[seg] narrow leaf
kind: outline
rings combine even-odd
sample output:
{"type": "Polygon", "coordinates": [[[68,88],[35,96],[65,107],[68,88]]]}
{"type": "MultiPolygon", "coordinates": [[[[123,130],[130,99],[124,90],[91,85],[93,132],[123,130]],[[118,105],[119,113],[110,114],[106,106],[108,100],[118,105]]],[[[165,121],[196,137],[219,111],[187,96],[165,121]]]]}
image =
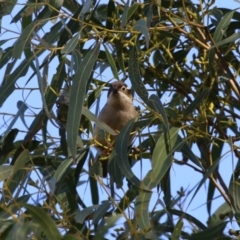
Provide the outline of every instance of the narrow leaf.
{"type": "Polygon", "coordinates": [[[151,227],[151,224],[149,216],[149,204],[151,199],[152,193],[145,191],[140,191],[140,193],[138,197],[136,198],[135,207],[135,216],[137,223],[142,231],[146,232],[150,231],[151,227]]]}
{"type": "Polygon", "coordinates": [[[85,57],[83,59],[79,66],[79,67],[74,77],[70,97],[69,107],[67,120],[67,136],[68,146],[73,156],[74,159],[76,155],[76,147],[77,139],[79,124],[81,116],[82,108],[85,96],[87,84],[92,73],[94,65],[98,56],[100,48],[100,43],[97,43],[95,47],[93,49],[89,50],[85,57]]]}
{"type": "Polygon", "coordinates": [[[103,201],[102,203],[97,209],[94,214],[93,221],[94,224],[97,224],[99,220],[105,216],[107,210],[110,208],[111,204],[109,201],[103,201]]]}
{"type": "Polygon", "coordinates": [[[56,171],[54,175],[55,181],[57,183],[61,181],[64,177],[65,176],[67,175],[70,169],[72,162],[73,164],[73,160],[71,157],[70,159],[64,160],[60,165],[56,171]]]}
{"type": "Polygon", "coordinates": [[[188,205],[189,206],[197,193],[208,177],[214,172],[218,165],[221,158],[217,159],[219,160],[215,160],[215,161],[209,168],[205,173],[202,179],[198,185],[197,188],[194,193],[188,205]]]}
{"type": "Polygon", "coordinates": [[[127,12],[127,19],[128,21],[135,12],[138,8],[138,7],[142,5],[139,3],[134,3],[134,4],[130,6],[127,12]]]}
{"type": "Polygon", "coordinates": [[[9,166],[5,165],[1,165],[0,168],[0,181],[4,181],[6,179],[11,175],[13,170],[13,166],[7,165],[9,166]]]}
{"type": "Polygon", "coordinates": [[[108,50],[108,48],[104,45],[105,50],[108,62],[112,70],[112,72],[116,80],[117,79],[119,82],[119,77],[116,65],[115,66],[115,62],[112,55],[108,50]]]}
{"type": "Polygon", "coordinates": [[[216,239],[216,236],[221,236],[223,234],[223,230],[224,230],[228,222],[223,222],[219,224],[200,232],[192,234],[191,237],[187,238],[190,240],[194,240],[211,239],[216,239]]]}
{"type": "Polygon", "coordinates": [[[240,33],[238,32],[231,35],[231,36],[224,39],[213,45],[210,49],[210,50],[217,47],[221,46],[225,44],[233,42],[238,39],[240,38],[240,33]]]}
{"type": "Polygon", "coordinates": [[[73,37],[71,38],[65,46],[64,49],[62,49],[61,53],[63,54],[67,54],[72,52],[76,47],[78,43],[79,37],[79,33],[78,33],[73,37]]]}
{"type": "Polygon", "coordinates": [[[3,86],[0,86],[0,108],[6,100],[14,90],[15,88],[14,84],[18,79],[26,74],[28,70],[29,65],[32,63],[33,59],[33,58],[34,57],[23,60],[22,62],[10,75],[7,79],[7,80],[3,86]]]}
{"type": "Polygon", "coordinates": [[[141,79],[141,75],[140,73],[138,59],[138,55],[136,47],[132,47],[129,58],[129,77],[131,81],[133,88],[141,99],[146,103],[148,102],[148,93],[141,79]]]}
{"type": "Polygon", "coordinates": [[[205,99],[208,94],[210,90],[211,89],[207,88],[203,90],[195,99],[188,107],[184,110],[183,115],[186,116],[191,113],[201,104],[203,99],[205,99]]]}
{"type": "Polygon", "coordinates": [[[113,24],[112,20],[114,15],[115,15],[115,4],[113,0],[109,0],[107,7],[107,15],[106,28],[108,29],[112,29],[113,25],[113,24]]]}
{"type": "Polygon", "coordinates": [[[165,141],[165,136],[163,135],[159,138],[154,149],[152,157],[152,169],[143,180],[144,184],[145,185],[150,189],[151,189],[157,186],[160,182],[170,167],[172,163],[172,154],[174,153],[175,149],[179,147],[179,145],[183,144],[183,142],[176,145],[177,140],[178,136],[178,129],[176,128],[171,128],[169,132],[169,138],[167,144],[165,141]],[[169,146],[169,151],[168,153],[167,146],[169,146]]]}
{"type": "Polygon", "coordinates": [[[133,119],[122,129],[120,133],[117,137],[116,142],[115,149],[118,159],[118,165],[122,172],[128,179],[130,181],[134,184],[140,188],[147,190],[149,190],[147,188],[143,186],[142,182],[134,175],[131,169],[130,165],[128,161],[128,156],[127,149],[129,145],[130,134],[134,123],[134,119],[133,119]]]}
{"type": "Polygon", "coordinates": [[[229,12],[225,14],[219,23],[214,33],[213,38],[215,43],[218,43],[222,38],[230,23],[232,18],[235,11],[229,11],[229,12]]]}
{"type": "Polygon", "coordinates": [[[143,19],[139,19],[133,27],[133,29],[139,31],[144,35],[146,43],[146,46],[148,49],[149,45],[149,33],[146,21],[143,19]]]}
{"type": "Polygon", "coordinates": [[[24,50],[24,48],[27,42],[30,41],[31,37],[31,35],[36,27],[38,26],[40,22],[39,21],[35,21],[28,25],[22,32],[20,36],[17,40],[14,45],[13,56],[14,57],[19,59],[21,56],[24,50]]]}
{"type": "Polygon", "coordinates": [[[54,221],[49,216],[43,209],[32,205],[26,204],[21,204],[28,210],[29,214],[33,217],[35,223],[39,224],[43,231],[46,235],[47,238],[53,240],[57,240],[61,239],[61,236],[54,221]]]}
{"type": "Polygon", "coordinates": [[[129,5],[129,0],[127,0],[126,5],[125,3],[124,8],[121,21],[121,28],[124,28],[127,22],[127,17],[129,5]]]}
{"type": "Polygon", "coordinates": [[[161,113],[161,115],[163,119],[163,124],[164,132],[167,132],[169,129],[168,119],[166,113],[162,104],[159,98],[155,95],[151,95],[149,101],[149,105],[148,103],[149,107],[151,105],[153,106],[153,110],[156,110],[160,115],[161,113]]]}
{"type": "Polygon", "coordinates": [[[183,225],[183,223],[182,219],[179,219],[179,220],[176,225],[173,232],[171,239],[174,240],[179,240],[180,238],[183,225]]]}

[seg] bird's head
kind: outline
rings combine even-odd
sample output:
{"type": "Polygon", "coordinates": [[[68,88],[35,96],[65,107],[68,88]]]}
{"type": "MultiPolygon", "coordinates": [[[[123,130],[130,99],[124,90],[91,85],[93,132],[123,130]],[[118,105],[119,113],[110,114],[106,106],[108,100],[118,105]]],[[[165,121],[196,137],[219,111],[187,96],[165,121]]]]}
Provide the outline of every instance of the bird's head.
{"type": "Polygon", "coordinates": [[[123,107],[128,105],[129,103],[132,104],[133,95],[133,91],[130,89],[128,87],[125,83],[120,81],[116,81],[111,84],[108,93],[108,99],[107,103],[111,105],[117,106],[121,106],[123,107]]]}

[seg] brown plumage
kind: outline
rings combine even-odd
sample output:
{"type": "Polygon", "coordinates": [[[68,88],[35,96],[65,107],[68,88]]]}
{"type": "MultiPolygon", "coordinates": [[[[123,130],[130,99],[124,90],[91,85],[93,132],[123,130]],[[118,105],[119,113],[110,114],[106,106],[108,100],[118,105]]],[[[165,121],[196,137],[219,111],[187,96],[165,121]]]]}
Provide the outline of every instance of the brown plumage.
{"type": "MultiPolygon", "coordinates": [[[[120,132],[123,127],[132,119],[137,118],[138,114],[133,104],[132,99],[132,90],[128,88],[126,84],[120,81],[116,81],[110,85],[107,102],[99,114],[98,119],[99,120],[105,123],[114,130],[120,132]]],[[[107,157],[111,149],[114,145],[114,141],[116,137],[111,135],[109,139],[104,138],[100,132],[100,128],[96,125],[93,134],[95,141],[109,148],[109,150],[100,146],[99,144],[95,146],[97,150],[100,157],[107,157]]],[[[107,159],[102,161],[103,171],[103,177],[107,177],[107,167],[108,163],[107,159]]]]}

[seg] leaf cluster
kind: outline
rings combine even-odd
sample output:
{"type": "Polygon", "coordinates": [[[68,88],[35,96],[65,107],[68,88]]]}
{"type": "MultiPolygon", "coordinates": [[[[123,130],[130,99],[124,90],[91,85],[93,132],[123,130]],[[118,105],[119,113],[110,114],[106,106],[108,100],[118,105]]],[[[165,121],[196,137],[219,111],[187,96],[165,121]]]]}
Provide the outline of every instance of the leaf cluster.
{"type": "MultiPolygon", "coordinates": [[[[173,239],[232,239],[231,235],[238,235],[237,228],[226,233],[226,226],[230,220],[239,223],[239,164],[233,167],[230,182],[226,182],[219,167],[228,147],[238,161],[240,156],[238,148],[239,132],[240,89],[238,84],[239,64],[239,36],[240,16],[238,10],[214,7],[214,1],[207,0],[196,3],[190,0],[167,1],[96,1],[58,0],[41,1],[29,0],[17,11],[13,9],[20,6],[17,0],[0,2],[0,13],[4,20],[11,13],[11,25],[1,24],[0,57],[1,82],[0,91],[0,106],[4,107],[12,96],[21,90],[27,97],[17,103],[18,111],[6,121],[0,142],[0,179],[2,183],[0,198],[0,236],[4,239],[156,239],[162,237],[173,239]],[[95,161],[92,137],[92,121],[108,133],[115,135],[115,131],[97,120],[96,114],[99,110],[101,92],[113,79],[127,81],[136,93],[135,102],[139,107],[141,115],[136,123],[132,121],[118,134],[114,150],[109,157],[109,176],[107,180],[101,178],[101,162],[95,161]],[[174,166],[186,168],[202,178],[199,182],[194,182],[197,187],[187,191],[186,185],[175,194],[173,190],[171,173],[174,166]],[[186,211],[204,184],[207,190],[203,200],[209,219],[207,225],[199,220],[197,216],[186,211]],[[218,194],[224,203],[213,214],[213,199],[218,194]],[[34,95],[36,90],[41,107],[38,111],[28,97],[34,95]],[[128,139],[134,129],[136,133],[134,148],[128,151],[128,139]],[[11,34],[15,25],[21,29],[13,42],[11,34]],[[14,128],[19,118],[28,130],[14,128]],[[146,162],[150,159],[150,167],[145,171],[146,162]],[[35,113],[31,116],[26,114],[29,110],[35,113]],[[122,220],[121,228],[115,223],[122,220]],[[58,134],[52,133],[53,129],[58,129],[58,134]],[[143,174],[135,173],[138,168],[143,174]]],[[[12,114],[0,113],[3,119],[12,114]]],[[[233,160],[229,157],[229,169],[233,160]]]]}

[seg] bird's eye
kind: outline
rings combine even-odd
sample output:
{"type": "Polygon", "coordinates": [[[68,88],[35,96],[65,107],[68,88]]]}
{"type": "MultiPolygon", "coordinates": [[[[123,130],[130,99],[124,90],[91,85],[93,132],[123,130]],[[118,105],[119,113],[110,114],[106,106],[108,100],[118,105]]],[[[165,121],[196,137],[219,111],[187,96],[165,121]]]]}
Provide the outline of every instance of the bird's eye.
{"type": "Polygon", "coordinates": [[[122,90],[125,91],[126,89],[126,87],[122,87],[122,90]]]}

